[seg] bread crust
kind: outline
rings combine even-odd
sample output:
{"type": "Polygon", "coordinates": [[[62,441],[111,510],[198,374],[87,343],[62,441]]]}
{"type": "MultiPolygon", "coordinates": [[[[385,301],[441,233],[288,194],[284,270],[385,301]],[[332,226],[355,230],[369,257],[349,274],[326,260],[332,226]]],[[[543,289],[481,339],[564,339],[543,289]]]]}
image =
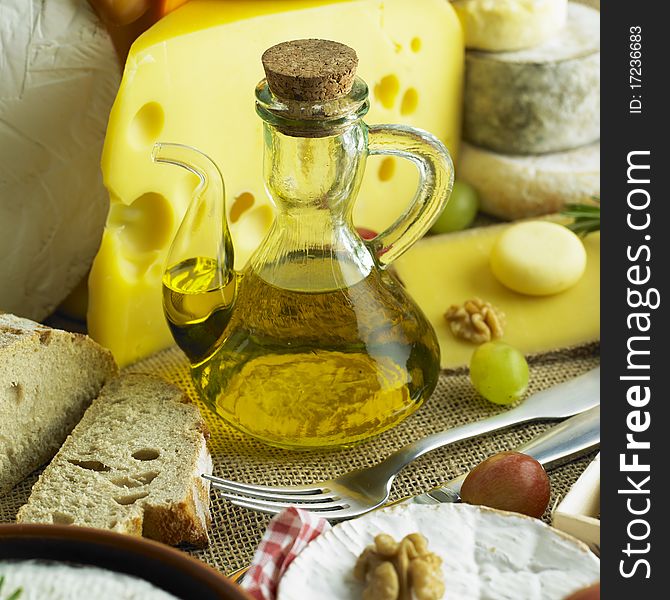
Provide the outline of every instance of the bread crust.
{"type": "Polygon", "coordinates": [[[209,507],[209,482],[201,478],[201,473],[212,473],[212,461],[206,442],[209,433],[197,408],[179,388],[156,377],[140,374],[128,374],[110,381],[93,403],[51,463],[39,478],[26,505],[19,510],[17,522],[54,522],[65,519],[69,524],[110,529],[133,535],[141,535],[172,545],[187,543],[201,548],[208,544],[208,529],[211,523],[209,507]]]}
{"type": "Polygon", "coordinates": [[[52,458],[107,381],[118,374],[118,369],[111,353],[87,336],[50,328],[41,324],[9,314],[0,314],[0,441],[0,495],[8,491],[32,472],[52,458]]]}

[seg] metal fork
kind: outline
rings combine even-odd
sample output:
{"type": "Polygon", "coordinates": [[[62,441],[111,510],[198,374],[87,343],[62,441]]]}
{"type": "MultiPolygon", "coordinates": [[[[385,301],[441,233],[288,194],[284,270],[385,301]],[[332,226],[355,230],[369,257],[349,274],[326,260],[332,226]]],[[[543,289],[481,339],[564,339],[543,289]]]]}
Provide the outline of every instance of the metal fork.
{"type": "Polygon", "coordinates": [[[535,420],[565,418],[582,412],[600,404],[600,369],[596,368],[581,376],[528,397],[521,405],[483,420],[458,427],[423,438],[396,451],[375,466],[347,473],[339,477],[310,485],[300,485],[287,487],[246,484],[202,474],[222,496],[231,501],[234,505],[266,513],[275,514],[287,507],[296,505],[328,520],[343,520],[355,517],[373,510],[386,502],[390,494],[392,484],[397,474],[412,461],[427,453],[450,444],[513,425],[535,420]]]}

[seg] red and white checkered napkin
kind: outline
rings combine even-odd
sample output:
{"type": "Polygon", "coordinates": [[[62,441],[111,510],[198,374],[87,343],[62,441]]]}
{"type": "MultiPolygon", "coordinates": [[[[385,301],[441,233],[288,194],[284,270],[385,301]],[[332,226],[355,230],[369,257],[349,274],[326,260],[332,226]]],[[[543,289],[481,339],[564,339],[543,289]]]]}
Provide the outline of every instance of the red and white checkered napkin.
{"type": "Polygon", "coordinates": [[[251,565],[242,583],[242,587],[256,600],[275,600],[277,587],[280,579],[290,564],[307,545],[311,541],[331,527],[325,519],[315,516],[309,512],[295,507],[290,507],[275,516],[270,522],[267,529],[255,554],[251,565]]]}

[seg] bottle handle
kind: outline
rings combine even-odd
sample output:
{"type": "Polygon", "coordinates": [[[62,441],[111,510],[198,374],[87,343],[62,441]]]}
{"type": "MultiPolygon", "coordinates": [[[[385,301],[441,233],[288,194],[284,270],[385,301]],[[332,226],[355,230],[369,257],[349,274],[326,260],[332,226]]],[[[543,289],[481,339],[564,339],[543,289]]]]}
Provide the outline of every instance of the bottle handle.
{"type": "Polygon", "coordinates": [[[368,155],[388,155],[408,159],[417,166],[419,173],[419,185],[413,200],[401,216],[388,228],[366,243],[373,253],[380,267],[385,269],[425,234],[439,216],[446,205],[453,186],[454,174],[453,164],[447,149],[441,141],[428,132],[415,128],[399,125],[376,125],[368,127],[368,155]]]}

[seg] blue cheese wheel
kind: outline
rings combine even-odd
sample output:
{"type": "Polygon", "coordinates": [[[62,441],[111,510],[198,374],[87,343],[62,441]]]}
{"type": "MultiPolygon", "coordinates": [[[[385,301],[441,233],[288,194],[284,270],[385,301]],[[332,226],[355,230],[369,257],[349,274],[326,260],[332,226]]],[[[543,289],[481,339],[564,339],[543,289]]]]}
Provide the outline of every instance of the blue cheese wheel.
{"type": "Polygon", "coordinates": [[[492,53],[473,51],[466,52],[464,138],[469,142],[494,151],[509,154],[538,154],[564,151],[595,142],[600,138],[600,27],[598,10],[570,2],[565,30],[543,44],[520,51],[492,53]]]}

